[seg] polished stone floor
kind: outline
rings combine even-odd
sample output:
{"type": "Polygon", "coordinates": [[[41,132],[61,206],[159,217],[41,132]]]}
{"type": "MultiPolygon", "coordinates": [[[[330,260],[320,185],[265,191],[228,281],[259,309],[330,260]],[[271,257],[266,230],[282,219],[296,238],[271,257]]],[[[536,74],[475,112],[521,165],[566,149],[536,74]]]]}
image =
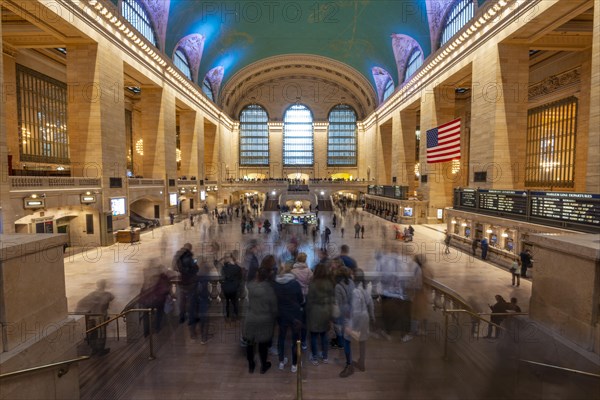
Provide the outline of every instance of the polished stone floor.
{"type": "MultiPolygon", "coordinates": [[[[200,224],[191,228],[182,222],[143,233],[140,242],[135,244],[116,244],[106,247],[97,247],[92,243],[80,253],[72,255],[68,250],[65,259],[66,286],[69,310],[74,311],[78,300],[94,289],[96,280],[103,279],[108,281],[108,289],[116,296],[109,309],[110,313],[118,313],[141,289],[144,269],[153,264],[161,264],[168,268],[176,251],[186,242],[192,243],[194,254],[200,255],[210,242],[218,241],[222,252],[234,249],[242,250],[250,239],[260,239],[263,243],[263,254],[279,254],[283,248],[283,243],[293,235],[300,240],[300,250],[308,253],[308,265],[313,265],[316,250],[320,242],[313,243],[311,234],[304,237],[301,226],[290,226],[287,233],[283,233],[281,242],[275,229],[268,235],[255,233],[242,235],[239,220],[234,217],[231,223],[218,225],[205,216],[200,224]]],[[[459,293],[472,304],[475,309],[481,312],[488,312],[488,304],[493,302],[495,293],[507,298],[516,297],[523,311],[527,311],[531,288],[531,281],[523,279],[519,288],[512,287],[510,272],[454,248],[449,256],[443,254],[444,225],[416,225],[414,242],[406,244],[393,239],[393,225],[389,222],[361,211],[346,215],[335,229],[331,224],[333,212],[320,212],[321,227],[329,226],[332,232],[329,248],[334,255],[342,244],[350,245],[350,255],[356,259],[359,266],[367,273],[375,268],[375,253],[392,245],[403,246],[406,254],[425,254],[428,266],[433,273],[434,279],[459,293]],[[364,239],[354,239],[354,226],[357,222],[365,227],[364,239]],[[341,226],[345,226],[344,238],[341,237],[341,226]]],[[[270,219],[274,227],[278,224],[277,212],[267,212],[263,217],[270,219]]]]}
{"type": "MultiPolygon", "coordinates": [[[[389,338],[380,334],[375,325],[368,343],[366,372],[356,372],[347,380],[337,376],[343,367],[344,356],[342,350],[330,350],[330,364],[311,365],[305,352],[300,382],[290,370],[289,363],[283,371],[277,369],[277,356],[269,356],[274,365],[267,374],[249,374],[244,349],[240,344],[243,321],[225,322],[218,305],[211,317],[210,332],[214,335],[206,346],[192,339],[186,326],[178,324],[176,315],[166,319],[157,341],[156,360],[147,361],[148,341],[129,344],[109,338],[110,354],[82,366],[83,377],[95,385],[95,391],[83,391],[85,399],[289,399],[297,398],[298,382],[302,383],[303,398],[328,400],[349,399],[373,400],[422,399],[594,399],[600,388],[599,381],[569,373],[554,373],[546,368],[537,369],[526,364],[523,360],[541,361],[596,372],[598,363],[591,363],[550,332],[544,332],[533,326],[525,319],[512,327],[497,340],[476,338],[472,334],[470,317],[461,314],[450,321],[453,335],[448,342],[448,358],[444,360],[443,314],[430,308],[428,333],[403,344],[396,331],[389,338]]],[[[142,234],[140,243],[133,245],[116,244],[105,248],[90,247],[81,253],[65,257],[65,269],[69,309],[74,310],[78,300],[93,289],[98,279],[107,279],[109,290],[116,296],[109,311],[116,314],[140,291],[145,267],[158,264],[170,266],[173,254],[186,242],[191,242],[198,257],[209,242],[218,241],[221,252],[243,248],[248,240],[259,239],[263,241],[263,254],[280,253],[286,240],[293,236],[299,237],[301,251],[307,252],[312,265],[318,243],[313,244],[311,235],[303,236],[301,227],[292,227],[280,237],[275,231],[269,235],[255,233],[242,235],[238,221],[235,217],[232,224],[218,225],[207,219],[192,229],[181,223],[142,234]]],[[[523,311],[527,312],[532,286],[531,280],[522,280],[520,287],[513,287],[508,271],[454,249],[449,256],[442,253],[444,225],[415,226],[415,239],[403,249],[410,254],[421,253],[426,255],[426,267],[432,271],[434,279],[458,293],[478,311],[486,312],[496,293],[508,298],[517,297],[523,311]]],[[[332,233],[330,249],[335,252],[342,243],[350,246],[350,254],[367,273],[375,268],[374,258],[377,251],[403,244],[393,239],[393,226],[388,222],[360,211],[344,217],[345,236],[341,237],[340,224],[334,229],[331,224],[332,213],[320,212],[321,226],[330,226],[332,233]],[[357,222],[365,226],[365,238],[354,238],[353,226],[357,222]]],[[[277,213],[271,212],[264,215],[276,226],[277,213]]],[[[355,342],[353,348],[356,360],[358,348],[355,342]]],[[[485,325],[478,332],[485,335],[485,325]]]]}

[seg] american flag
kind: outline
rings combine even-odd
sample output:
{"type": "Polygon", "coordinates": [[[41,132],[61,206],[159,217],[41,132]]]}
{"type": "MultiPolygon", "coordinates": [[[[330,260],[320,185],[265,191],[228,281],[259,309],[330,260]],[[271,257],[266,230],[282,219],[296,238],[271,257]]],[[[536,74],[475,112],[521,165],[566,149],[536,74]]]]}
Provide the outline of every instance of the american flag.
{"type": "Polygon", "coordinates": [[[427,130],[427,163],[434,163],[450,161],[454,159],[460,159],[460,140],[461,122],[460,118],[433,129],[427,130]]]}

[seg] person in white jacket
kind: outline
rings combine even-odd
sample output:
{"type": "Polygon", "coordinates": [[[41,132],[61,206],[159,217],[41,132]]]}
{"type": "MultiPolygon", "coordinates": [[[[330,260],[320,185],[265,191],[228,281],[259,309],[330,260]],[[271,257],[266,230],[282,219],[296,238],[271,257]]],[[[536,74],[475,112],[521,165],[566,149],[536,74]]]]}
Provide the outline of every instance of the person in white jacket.
{"type": "Polygon", "coordinates": [[[354,272],[354,277],[355,287],[352,298],[352,325],[355,337],[359,344],[359,357],[358,361],[353,361],[353,366],[361,371],[365,371],[366,345],[370,332],[370,321],[375,322],[374,305],[370,292],[367,287],[367,283],[365,282],[364,273],[361,269],[357,268],[354,272]]]}
{"type": "Polygon", "coordinates": [[[308,288],[313,276],[313,273],[306,263],[307,257],[306,253],[300,252],[297,257],[291,272],[295,277],[301,287],[304,301],[302,305],[303,313],[303,326],[301,333],[302,349],[307,350],[307,343],[306,339],[307,335],[306,322],[306,300],[308,292],[308,288]]]}

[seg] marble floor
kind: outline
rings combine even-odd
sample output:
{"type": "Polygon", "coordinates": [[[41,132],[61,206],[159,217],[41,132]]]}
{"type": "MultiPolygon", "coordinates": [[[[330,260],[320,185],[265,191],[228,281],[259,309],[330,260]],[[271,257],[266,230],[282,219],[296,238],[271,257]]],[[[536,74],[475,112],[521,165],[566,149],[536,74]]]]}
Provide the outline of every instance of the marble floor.
{"type": "MultiPolygon", "coordinates": [[[[299,239],[301,250],[308,254],[308,265],[313,265],[319,243],[313,243],[311,234],[303,235],[301,226],[290,226],[280,239],[275,229],[270,235],[258,234],[256,228],[252,234],[241,234],[239,220],[234,217],[231,223],[218,225],[204,216],[201,223],[192,228],[182,222],[162,227],[142,234],[140,242],[132,245],[119,243],[106,247],[87,246],[79,254],[71,254],[68,249],[65,258],[65,277],[69,311],[75,311],[78,300],[94,290],[97,280],[106,279],[108,283],[107,289],[116,297],[109,309],[109,313],[118,313],[140,290],[143,281],[144,269],[151,265],[160,264],[169,269],[174,254],[185,242],[192,243],[194,253],[198,256],[204,252],[210,242],[217,241],[220,245],[220,251],[242,250],[250,239],[260,239],[263,244],[263,254],[273,253],[278,255],[282,250],[284,241],[294,235],[299,239]]],[[[511,276],[508,271],[455,249],[448,255],[442,254],[445,225],[417,225],[413,242],[405,245],[393,239],[393,225],[389,222],[365,212],[357,211],[346,215],[335,229],[331,224],[333,212],[320,212],[321,227],[329,226],[332,232],[329,248],[331,254],[335,254],[343,243],[350,246],[350,254],[367,274],[375,269],[375,252],[391,245],[406,246],[405,251],[410,254],[425,254],[428,266],[433,273],[434,279],[454,290],[470,302],[475,309],[481,312],[488,312],[487,304],[492,303],[496,293],[507,299],[515,296],[526,313],[531,292],[531,281],[523,279],[519,288],[511,286],[511,276]],[[357,221],[365,227],[364,239],[354,238],[354,226],[357,221]],[[344,238],[341,234],[341,225],[345,227],[344,238]]],[[[262,217],[270,219],[274,227],[278,224],[278,213],[266,212],[262,217]]]]}
{"type": "MultiPolygon", "coordinates": [[[[600,388],[599,382],[575,375],[558,374],[525,366],[520,359],[541,360],[593,372],[594,365],[578,363],[581,357],[550,334],[533,330],[526,324],[513,332],[525,334],[520,341],[506,334],[498,340],[477,339],[472,337],[470,316],[459,317],[453,323],[457,334],[449,343],[449,359],[442,359],[444,344],[441,327],[444,323],[442,313],[429,308],[429,325],[428,334],[403,343],[395,332],[389,339],[378,333],[376,325],[368,342],[367,372],[355,372],[348,380],[337,377],[343,366],[344,355],[341,350],[330,350],[330,364],[312,365],[304,352],[301,379],[304,399],[342,400],[425,399],[593,399],[600,388]]],[[[298,387],[297,375],[290,372],[289,363],[283,371],[277,369],[277,356],[269,355],[274,367],[266,374],[249,374],[244,349],[240,344],[242,321],[225,322],[217,307],[211,317],[210,330],[214,335],[206,346],[191,338],[186,326],[178,323],[176,315],[168,317],[158,340],[157,360],[147,361],[147,341],[127,345],[109,339],[110,354],[82,366],[84,376],[94,382],[96,395],[90,397],[88,390],[84,399],[264,399],[296,399],[298,387]],[[123,365],[129,365],[127,371],[119,372],[123,365]]],[[[301,251],[307,252],[309,266],[314,263],[315,249],[311,235],[303,236],[301,227],[294,227],[280,239],[275,231],[269,235],[255,233],[242,235],[238,221],[234,216],[233,223],[222,225],[213,224],[207,219],[192,229],[185,229],[183,222],[142,234],[140,243],[133,245],[116,244],[105,248],[90,248],[76,255],[66,254],[65,271],[69,309],[74,310],[78,300],[94,288],[97,279],[107,279],[109,290],[116,296],[109,311],[116,314],[140,291],[145,267],[157,264],[170,266],[173,254],[186,242],[191,242],[198,257],[209,242],[218,241],[222,252],[242,248],[249,239],[262,239],[264,254],[279,253],[285,240],[295,234],[299,239],[301,251]]],[[[405,251],[426,254],[426,266],[433,271],[434,279],[459,293],[478,310],[486,312],[496,293],[506,298],[517,297],[523,311],[527,312],[532,283],[523,279],[519,288],[511,286],[511,277],[508,271],[456,250],[449,255],[443,255],[443,225],[415,225],[415,239],[405,251]]],[[[335,251],[342,244],[350,245],[350,254],[367,273],[375,269],[374,258],[376,251],[402,244],[392,238],[393,227],[389,222],[360,211],[346,216],[343,222],[345,237],[341,237],[340,225],[334,229],[331,224],[332,213],[320,212],[321,226],[329,226],[332,231],[330,250],[335,251]],[[353,226],[357,221],[366,227],[364,238],[354,238],[353,226]]],[[[269,212],[263,216],[277,226],[277,213],[269,212]]]]}

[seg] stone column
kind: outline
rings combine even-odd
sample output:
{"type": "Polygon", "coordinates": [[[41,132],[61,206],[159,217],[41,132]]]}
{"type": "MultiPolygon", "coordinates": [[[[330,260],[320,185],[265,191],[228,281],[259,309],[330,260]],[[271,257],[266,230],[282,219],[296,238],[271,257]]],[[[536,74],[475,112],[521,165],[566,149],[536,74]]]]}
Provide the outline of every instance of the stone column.
{"type": "Polygon", "coordinates": [[[283,123],[279,122],[268,122],[269,136],[269,153],[270,175],[273,178],[283,178],[283,123]]]}
{"type": "Polygon", "coordinates": [[[393,130],[392,121],[387,121],[386,123],[377,126],[377,130],[375,146],[375,171],[371,170],[371,177],[376,179],[378,185],[392,185],[392,128],[393,130]]]}
{"type": "MultiPolygon", "coordinates": [[[[590,111],[589,126],[587,174],[586,179],[586,192],[600,193],[600,90],[597,89],[600,87],[600,5],[596,3],[594,9],[593,32],[593,38],[590,87],[593,89],[591,91],[589,113],[590,111]]],[[[580,132],[582,135],[586,132],[580,132]]]]}
{"type": "Polygon", "coordinates": [[[427,216],[431,222],[437,221],[436,214],[438,209],[448,207],[452,205],[454,178],[451,173],[451,162],[435,163],[428,164],[427,161],[426,131],[439,126],[452,120],[455,118],[455,94],[453,85],[440,85],[440,86],[426,90],[421,99],[421,119],[420,123],[421,131],[420,160],[421,182],[419,190],[424,200],[429,201],[429,205],[427,216]],[[427,181],[425,183],[423,176],[426,176],[427,181]]]}
{"type": "MultiPolygon", "coordinates": [[[[14,222],[12,218],[8,219],[8,215],[14,215],[10,206],[10,198],[8,176],[8,160],[7,133],[5,124],[6,118],[5,119],[6,88],[4,84],[3,44],[0,39],[0,92],[1,96],[0,107],[0,234],[6,232],[14,232],[14,222]]],[[[0,19],[0,37],[2,37],[2,22],[0,19]]]]}
{"type": "MultiPolygon", "coordinates": [[[[120,52],[117,48],[96,44],[78,44],[67,47],[68,127],[70,145],[71,175],[102,179],[102,204],[101,211],[110,211],[110,197],[127,197],[126,181],[127,157],[125,129],[124,78],[123,64],[120,52]],[[111,178],[121,179],[120,185],[115,180],[111,186],[111,178]]],[[[124,216],[113,221],[113,229],[120,229],[129,225],[128,218],[124,216]]]]}
{"type": "Polygon", "coordinates": [[[169,90],[160,88],[142,88],[140,106],[142,113],[143,153],[144,165],[143,174],[144,178],[165,179],[176,179],[177,175],[176,164],[176,128],[175,97],[169,90]]]}
{"type": "Polygon", "coordinates": [[[409,195],[413,193],[415,186],[414,171],[414,167],[416,160],[416,140],[417,114],[415,110],[404,110],[395,114],[392,122],[393,138],[393,150],[392,154],[393,160],[392,176],[397,176],[396,185],[409,187],[409,195]]]}
{"type": "Polygon", "coordinates": [[[328,166],[328,130],[329,126],[328,122],[316,122],[313,124],[314,140],[314,165],[312,177],[329,177],[330,174],[336,172],[333,168],[328,166]]]}
{"type": "Polygon", "coordinates": [[[470,159],[469,182],[482,188],[492,188],[507,189],[524,187],[527,125],[527,114],[529,71],[529,55],[527,46],[501,44],[485,49],[473,62],[472,114],[470,140],[470,159]],[[487,180],[483,182],[474,182],[474,172],[487,172],[487,180]]]}
{"type": "Polygon", "coordinates": [[[180,139],[181,165],[180,174],[188,177],[189,180],[191,176],[199,177],[198,172],[198,152],[196,151],[198,147],[198,137],[196,134],[196,111],[182,111],[179,115],[179,133],[180,139]]]}

